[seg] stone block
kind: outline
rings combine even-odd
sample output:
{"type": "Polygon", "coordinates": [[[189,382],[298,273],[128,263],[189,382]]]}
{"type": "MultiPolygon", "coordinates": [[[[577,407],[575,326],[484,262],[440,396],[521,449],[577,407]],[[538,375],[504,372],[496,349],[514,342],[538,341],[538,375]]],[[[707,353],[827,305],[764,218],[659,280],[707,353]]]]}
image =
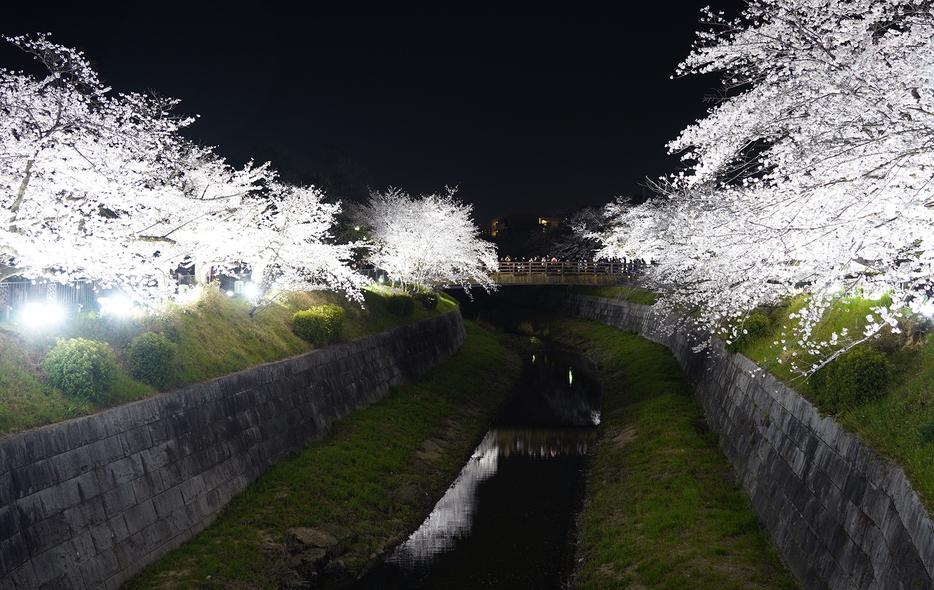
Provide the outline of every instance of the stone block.
{"type": "Polygon", "coordinates": [[[82,447],[86,452],[91,469],[107,465],[124,456],[123,446],[121,438],[117,433],[98,441],[96,441],[82,447]]]}
{"type": "Polygon", "coordinates": [[[0,572],[10,572],[24,565],[29,563],[30,556],[25,539],[21,531],[15,530],[2,541],[0,541],[0,572]]]}
{"type": "Polygon", "coordinates": [[[81,583],[80,588],[99,588],[107,578],[113,575],[114,571],[110,567],[112,563],[105,555],[95,555],[93,559],[89,559],[81,562],[78,566],[77,571],[80,576],[81,583]]]}
{"type": "Polygon", "coordinates": [[[134,487],[132,482],[128,482],[100,495],[105,512],[109,514],[117,514],[125,511],[137,504],[134,487]]]}
{"type": "Polygon", "coordinates": [[[114,482],[115,486],[120,486],[132,481],[140,477],[146,473],[140,455],[136,455],[128,456],[110,463],[107,468],[110,472],[114,482]]]}
{"type": "Polygon", "coordinates": [[[134,492],[138,502],[144,501],[158,494],[162,493],[165,489],[165,485],[160,471],[147,472],[137,479],[133,480],[134,492]]]}
{"type": "Polygon", "coordinates": [[[149,426],[150,425],[146,424],[129,430],[121,434],[124,447],[124,455],[128,456],[133,455],[145,449],[151,448],[153,444],[149,426]]]}
{"type": "Polygon", "coordinates": [[[71,550],[72,548],[71,544],[66,542],[47,549],[40,553],[34,553],[31,557],[31,559],[39,586],[43,586],[53,580],[57,578],[76,565],[76,560],[71,550]]]}
{"type": "Polygon", "coordinates": [[[14,590],[39,588],[40,582],[34,571],[34,566],[32,562],[28,561],[13,570],[2,570],[3,576],[0,580],[0,589],[5,590],[14,590]]]}
{"type": "Polygon", "coordinates": [[[205,487],[203,477],[199,474],[191,478],[182,482],[179,486],[179,490],[183,499],[186,504],[190,504],[194,502],[205,493],[205,487]]]}
{"type": "Polygon", "coordinates": [[[158,519],[152,499],[129,507],[123,514],[130,537],[134,536],[141,531],[145,529],[158,519]]]}
{"type": "Polygon", "coordinates": [[[57,483],[58,479],[54,467],[54,462],[49,459],[44,459],[34,463],[28,463],[17,468],[13,468],[10,473],[11,493],[12,499],[20,498],[40,491],[57,483]]]}
{"type": "Polygon", "coordinates": [[[152,501],[157,517],[161,519],[168,519],[172,513],[181,509],[185,502],[178,487],[167,490],[160,494],[153,497],[152,501]]]}
{"type": "Polygon", "coordinates": [[[107,514],[103,506],[103,502],[101,496],[95,496],[68,510],[63,513],[66,519],[80,529],[99,524],[105,521],[110,515],[107,514]]]}

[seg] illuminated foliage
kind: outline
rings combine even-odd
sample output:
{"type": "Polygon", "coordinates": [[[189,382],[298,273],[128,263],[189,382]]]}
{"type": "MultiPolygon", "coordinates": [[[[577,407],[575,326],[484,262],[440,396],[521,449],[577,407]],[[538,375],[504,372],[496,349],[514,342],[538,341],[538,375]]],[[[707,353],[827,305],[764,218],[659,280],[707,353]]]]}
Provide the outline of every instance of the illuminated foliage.
{"type": "Polygon", "coordinates": [[[809,306],[798,315],[797,340],[819,360],[795,367],[808,374],[850,347],[876,334],[886,323],[894,327],[902,307],[924,312],[934,276],[934,150],[934,11],[929,4],[895,0],[869,0],[810,2],[803,0],[750,0],[741,18],[731,22],[708,10],[709,32],[701,33],[692,53],[678,68],[678,75],[722,71],[725,97],[701,120],[685,129],[668,147],[683,155],[688,172],[658,183],[663,196],[638,207],[619,201],[606,208],[614,225],[602,235],[604,255],[651,259],[657,263],[650,271],[653,287],[665,295],[661,306],[697,310],[703,324],[714,329],[756,307],[804,292],[812,294],[809,306]],[[888,292],[893,304],[875,308],[864,333],[832,343],[814,341],[813,328],[835,299],[853,294],[873,295],[888,292]]]}
{"type": "Polygon", "coordinates": [[[200,262],[221,267],[245,264],[255,267],[262,286],[313,287],[324,285],[354,291],[359,282],[343,264],[347,248],[328,246],[327,229],[338,207],[324,205],[315,190],[281,186],[267,165],[232,168],[209,148],[193,144],[178,133],[194,120],[171,114],[178,100],[135,94],[115,94],[102,84],[82,53],[50,42],[45,36],[6,39],[37,58],[49,71],[44,79],[0,68],[0,278],[15,275],[66,282],[75,279],[94,279],[106,285],[119,285],[139,300],[158,300],[172,295],[176,290],[175,271],[182,263],[200,262]]]}
{"type": "Polygon", "coordinates": [[[496,269],[498,264],[495,246],[481,238],[471,216],[473,206],[462,203],[454,197],[454,188],[443,195],[432,194],[414,198],[395,188],[382,193],[372,193],[369,200],[360,213],[360,223],[365,227],[373,246],[368,258],[374,265],[387,271],[391,277],[410,286],[413,291],[430,288],[437,284],[462,286],[468,289],[473,286],[480,286],[490,291],[496,287],[486,272],[496,269]]]}

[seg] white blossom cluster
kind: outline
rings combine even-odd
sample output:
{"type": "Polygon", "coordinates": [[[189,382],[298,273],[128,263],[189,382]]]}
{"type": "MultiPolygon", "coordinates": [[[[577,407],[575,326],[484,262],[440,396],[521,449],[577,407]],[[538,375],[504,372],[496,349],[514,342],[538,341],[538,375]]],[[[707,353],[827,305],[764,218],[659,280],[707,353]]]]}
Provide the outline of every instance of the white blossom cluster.
{"type": "Polygon", "coordinates": [[[67,282],[76,279],[93,279],[107,285],[120,285],[137,299],[153,301],[171,296],[177,288],[175,271],[183,264],[246,265],[266,292],[271,288],[343,288],[358,298],[363,279],[347,268],[353,245],[334,245],[328,232],[339,206],[324,204],[319,190],[282,185],[266,165],[234,169],[210,149],[190,143],[178,132],[194,120],[172,115],[176,100],[132,94],[115,94],[102,83],[81,52],[52,43],[44,35],[5,39],[42,61],[50,73],[41,79],[17,71],[0,70],[0,278],[17,275],[67,282]]]}
{"type": "Polygon", "coordinates": [[[717,328],[757,307],[803,293],[811,293],[810,304],[800,315],[794,344],[813,358],[795,367],[806,375],[849,347],[878,333],[886,325],[895,326],[901,309],[927,313],[934,274],[934,11],[931,3],[908,0],[749,0],[741,18],[731,22],[707,9],[710,31],[701,33],[692,53],[678,68],[678,75],[721,71],[725,87],[724,97],[701,119],[668,145],[671,151],[682,153],[688,171],[658,183],[664,196],[634,208],[621,200],[606,207],[614,226],[602,235],[604,247],[600,255],[652,259],[652,285],[665,296],[662,305],[696,311],[707,328],[717,328]],[[892,305],[875,307],[863,335],[839,335],[831,342],[814,341],[813,327],[831,305],[853,294],[873,298],[883,292],[891,297],[892,305]]]}
{"type": "Polygon", "coordinates": [[[398,189],[372,193],[368,202],[359,212],[359,221],[365,228],[372,247],[369,257],[371,262],[414,290],[431,288],[440,285],[456,285],[467,289],[476,286],[492,291],[496,286],[488,273],[498,268],[495,246],[481,238],[471,216],[472,205],[462,203],[454,197],[455,189],[448,188],[446,194],[435,194],[413,197],[398,189]]]}

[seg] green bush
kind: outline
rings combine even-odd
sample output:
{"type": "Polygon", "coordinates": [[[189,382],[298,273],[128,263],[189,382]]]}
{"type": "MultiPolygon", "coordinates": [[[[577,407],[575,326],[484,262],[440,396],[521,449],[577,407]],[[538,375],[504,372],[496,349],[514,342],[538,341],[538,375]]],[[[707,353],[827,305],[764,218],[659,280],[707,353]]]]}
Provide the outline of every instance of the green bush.
{"type": "Polygon", "coordinates": [[[928,422],[919,426],[919,433],[921,440],[922,444],[929,444],[934,441],[934,422],[928,422]]]}
{"type": "Polygon", "coordinates": [[[394,294],[386,297],[386,304],[387,308],[392,314],[403,317],[410,316],[414,310],[414,300],[411,296],[404,294],[394,294]]]}
{"type": "Polygon", "coordinates": [[[172,363],[174,356],[175,346],[165,335],[152,332],[147,332],[134,338],[127,350],[127,355],[133,370],[133,376],[139,380],[161,389],[167,386],[172,382],[173,368],[172,363]]]}
{"type": "Polygon", "coordinates": [[[889,376],[890,368],[885,354],[868,346],[857,346],[820,369],[811,376],[810,381],[816,404],[819,409],[830,414],[835,414],[847,408],[883,397],[889,376]]]}
{"type": "Polygon", "coordinates": [[[76,397],[101,404],[111,401],[113,394],[110,388],[117,376],[118,370],[113,353],[108,344],[81,338],[75,338],[66,340],[59,340],[57,344],[40,364],[40,368],[48,377],[50,383],[68,396],[76,397]]]}
{"type": "Polygon", "coordinates": [[[342,337],[343,325],[345,314],[343,308],[335,304],[327,304],[296,312],[293,316],[293,332],[307,342],[317,345],[326,342],[338,342],[342,337]]]}
{"type": "Polygon", "coordinates": [[[434,293],[426,292],[424,293],[419,293],[414,296],[414,300],[418,302],[423,308],[429,311],[436,309],[439,301],[438,296],[434,293]]]}
{"type": "Polygon", "coordinates": [[[741,352],[755,342],[768,336],[771,331],[771,323],[768,317],[761,313],[755,312],[744,319],[739,329],[740,334],[727,345],[727,350],[731,353],[741,352]]]}

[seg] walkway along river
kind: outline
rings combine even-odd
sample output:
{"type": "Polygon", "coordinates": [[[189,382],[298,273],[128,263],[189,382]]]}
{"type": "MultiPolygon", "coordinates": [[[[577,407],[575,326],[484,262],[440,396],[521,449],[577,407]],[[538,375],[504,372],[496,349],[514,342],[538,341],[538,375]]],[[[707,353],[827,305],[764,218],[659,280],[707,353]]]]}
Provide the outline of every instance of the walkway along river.
{"type": "Polygon", "coordinates": [[[551,349],[528,358],[521,383],[455,481],[421,526],[378,568],[350,587],[355,589],[482,588],[562,588],[572,572],[575,546],[575,517],[581,505],[586,474],[599,423],[601,388],[594,369],[584,357],[551,349]]]}

